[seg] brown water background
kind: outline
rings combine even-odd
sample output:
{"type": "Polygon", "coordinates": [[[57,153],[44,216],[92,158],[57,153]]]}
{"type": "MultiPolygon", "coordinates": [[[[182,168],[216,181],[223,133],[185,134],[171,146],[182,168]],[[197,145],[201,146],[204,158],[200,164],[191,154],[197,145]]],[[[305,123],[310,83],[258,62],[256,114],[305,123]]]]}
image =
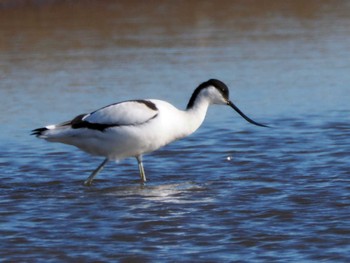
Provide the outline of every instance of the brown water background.
{"type": "Polygon", "coordinates": [[[0,262],[295,262],[350,262],[350,105],[350,1],[253,1],[24,1],[0,1],[0,186],[0,262]],[[134,159],[108,165],[91,188],[81,184],[100,161],[68,146],[47,143],[30,136],[30,130],[44,125],[63,121],[113,102],[137,98],[155,98],[167,100],[184,109],[194,88],[208,78],[217,78],[229,85],[231,98],[247,115],[274,128],[266,129],[250,125],[226,107],[212,106],[202,127],[193,135],[146,156],[144,162],[149,181],[143,188],[138,183],[137,165],[134,159]]]}

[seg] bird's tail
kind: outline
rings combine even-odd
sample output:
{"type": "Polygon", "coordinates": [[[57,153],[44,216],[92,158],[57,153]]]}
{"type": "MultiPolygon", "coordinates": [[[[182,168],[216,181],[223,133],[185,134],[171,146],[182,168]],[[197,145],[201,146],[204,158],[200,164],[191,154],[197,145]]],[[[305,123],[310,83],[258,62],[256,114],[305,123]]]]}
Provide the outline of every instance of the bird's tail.
{"type": "Polygon", "coordinates": [[[59,140],[62,138],[67,136],[68,135],[67,132],[71,131],[70,127],[71,127],[67,121],[66,123],[64,123],[56,125],[50,125],[32,130],[31,133],[31,135],[33,135],[37,137],[38,138],[45,139],[51,141],[59,140]]]}
{"type": "Polygon", "coordinates": [[[78,127],[80,123],[86,115],[87,114],[81,114],[73,119],[73,120],[54,125],[50,125],[32,130],[30,135],[33,135],[39,138],[51,140],[50,139],[58,139],[62,138],[66,136],[71,136],[70,132],[76,128],[73,126],[78,124],[78,127]]]}
{"type": "Polygon", "coordinates": [[[40,138],[42,136],[46,133],[45,132],[49,130],[47,127],[41,127],[43,128],[38,128],[31,131],[31,135],[33,135],[40,138]]]}

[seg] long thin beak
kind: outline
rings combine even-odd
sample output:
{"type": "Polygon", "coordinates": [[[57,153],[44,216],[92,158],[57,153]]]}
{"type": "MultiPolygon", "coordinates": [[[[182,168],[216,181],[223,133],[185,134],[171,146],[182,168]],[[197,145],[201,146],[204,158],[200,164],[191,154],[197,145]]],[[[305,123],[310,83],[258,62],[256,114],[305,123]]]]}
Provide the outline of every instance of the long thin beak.
{"type": "Polygon", "coordinates": [[[229,101],[228,100],[227,105],[231,106],[238,114],[239,114],[246,120],[252,124],[263,127],[269,127],[269,126],[258,123],[254,121],[245,115],[238,107],[233,104],[233,102],[229,101]]]}

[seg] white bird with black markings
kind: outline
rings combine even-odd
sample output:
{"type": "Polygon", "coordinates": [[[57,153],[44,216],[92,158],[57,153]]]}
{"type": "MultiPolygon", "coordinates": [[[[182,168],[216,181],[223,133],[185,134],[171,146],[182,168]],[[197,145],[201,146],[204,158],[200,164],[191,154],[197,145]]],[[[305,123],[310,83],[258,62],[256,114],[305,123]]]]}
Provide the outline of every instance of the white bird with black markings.
{"type": "Polygon", "coordinates": [[[209,105],[214,104],[227,105],[231,107],[249,122],[257,126],[268,127],[268,126],[253,121],[240,111],[229,99],[229,91],[227,86],[221,81],[214,79],[210,79],[197,87],[194,91],[188,103],[186,110],[180,110],[165,101],[152,99],[132,100],[112,104],[87,114],[82,114],[69,121],[55,125],[51,125],[33,130],[31,134],[51,142],[58,142],[75,146],[89,154],[106,157],[103,161],[92,173],[85,182],[85,185],[91,185],[94,178],[103,168],[108,161],[114,161],[121,160],[128,157],[134,157],[137,159],[141,181],[146,183],[146,178],[143,166],[142,159],[143,154],[152,152],[174,141],[185,137],[191,134],[198,129],[204,120],[209,105]]]}

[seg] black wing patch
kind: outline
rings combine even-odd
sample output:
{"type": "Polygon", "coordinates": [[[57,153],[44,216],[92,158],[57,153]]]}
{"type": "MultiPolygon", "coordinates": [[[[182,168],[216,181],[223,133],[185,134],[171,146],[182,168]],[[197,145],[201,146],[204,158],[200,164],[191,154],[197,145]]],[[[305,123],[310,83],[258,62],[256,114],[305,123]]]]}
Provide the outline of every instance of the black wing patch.
{"type": "Polygon", "coordinates": [[[144,104],[149,108],[155,111],[158,111],[158,109],[154,103],[150,101],[146,100],[135,100],[135,102],[142,103],[144,104]]]}
{"type": "Polygon", "coordinates": [[[85,128],[97,130],[102,131],[104,131],[106,128],[113,127],[113,125],[109,124],[91,123],[87,121],[84,121],[84,117],[88,115],[86,114],[81,114],[74,118],[70,123],[66,123],[66,125],[72,125],[70,126],[74,129],[85,128]]]}

